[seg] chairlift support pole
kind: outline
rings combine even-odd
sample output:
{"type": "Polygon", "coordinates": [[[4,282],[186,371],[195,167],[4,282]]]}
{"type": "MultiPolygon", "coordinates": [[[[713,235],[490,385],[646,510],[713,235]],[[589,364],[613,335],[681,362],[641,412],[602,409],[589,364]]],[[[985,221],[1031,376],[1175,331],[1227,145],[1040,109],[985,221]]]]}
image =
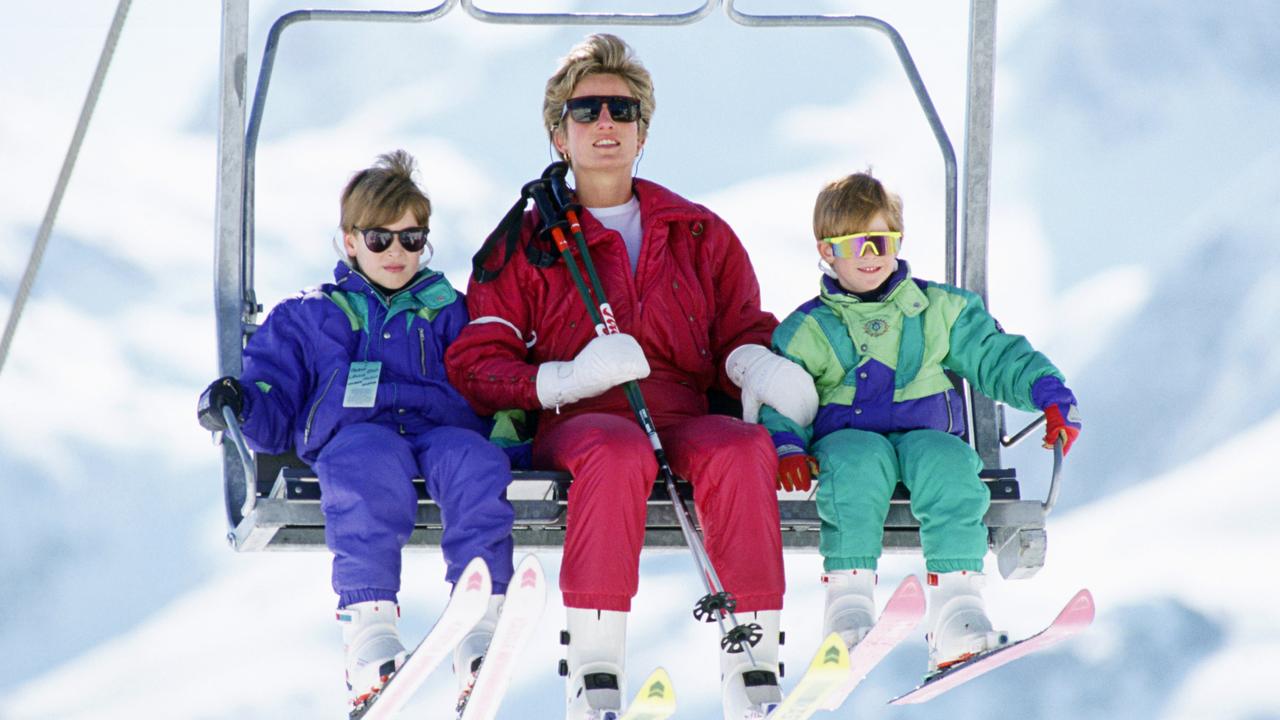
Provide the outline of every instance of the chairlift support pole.
{"type": "MultiPolygon", "coordinates": [[[[968,71],[964,150],[964,194],[962,287],[977,293],[986,303],[988,292],[987,259],[994,110],[994,91],[996,0],[970,0],[968,71]]],[[[1003,425],[1003,414],[992,400],[975,391],[970,384],[969,393],[972,421],[969,426],[971,442],[986,467],[998,467],[1000,463],[1000,429],[1003,425]]]]}
{"type": "MultiPolygon", "coordinates": [[[[246,74],[248,42],[249,0],[223,0],[220,55],[217,202],[215,213],[214,301],[218,344],[218,366],[220,375],[240,376],[245,320],[255,311],[250,300],[251,288],[243,269],[252,266],[252,259],[243,243],[242,229],[245,223],[244,186],[245,151],[244,134],[246,74]]],[[[243,518],[242,510],[250,499],[246,488],[255,479],[246,475],[238,453],[231,443],[222,443],[227,521],[233,530],[243,518]]]]}

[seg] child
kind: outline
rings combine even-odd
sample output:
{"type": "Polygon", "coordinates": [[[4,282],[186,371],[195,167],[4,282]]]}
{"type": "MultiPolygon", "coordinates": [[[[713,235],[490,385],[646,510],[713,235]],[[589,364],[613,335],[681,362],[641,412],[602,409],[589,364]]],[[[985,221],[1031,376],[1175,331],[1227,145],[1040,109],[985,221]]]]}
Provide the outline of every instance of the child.
{"type": "Polygon", "coordinates": [[[293,450],[315,470],[321,486],[327,544],[334,554],[332,584],[339,597],[348,687],[356,709],[376,693],[407,656],[397,630],[401,551],[414,528],[418,502],[411,479],[425,477],[430,497],[440,506],[444,527],[441,545],[449,582],[456,582],[470,559],[483,557],[491,569],[495,596],[485,618],[458,648],[453,663],[464,697],[490,639],[512,570],[514,510],[504,494],[512,476],[507,455],[486,439],[487,425],[447,381],[443,364],[444,352],[468,320],[464,299],[440,273],[427,268],[429,200],[413,181],[414,160],[400,149],[380,157],[376,165],[355,174],[341,194],[341,226],[345,256],[335,267],[334,281],[281,302],[246,345],[241,378],[223,377],[201,395],[198,418],[206,429],[223,430],[222,406],[232,407],[252,448],[273,455],[293,450]]]}
{"type": "Polygon", "coordinates": [[[993,632],[980,595],[988,533],[983,521],[991,497],[978,475],[983,466],[976,452],[963,439],[962,400],[945,372],[957,372],[983,394],[1023,410],[1043,409],[1047,418],[1046,448],[1061,436],[1067,452],[1082,427],[1073,396],[1056,367],[1021,336],[1005,334],[974,293],[956,287],[912,278],[906,261],[897,259],[903,227],[901,202],[870,175],[858,173],[826,185],[817,198],[813,219],[818,252],[830,268],[821,280],[821,293],[788,316],[773,335],[773,350],[803,366],[815,379],[821,405],[812,426],[800,426],[768,407],[761,415],[779,451],[779,488],[807,490],[816,463],[826,604],[823,633],[839,632],[850,646],[862,639],[874,622],[873,586],[891,494],[900,479],[911,492],[911,510],[918,519],[929,584],[928,646],[930,674],[1005,641],[1005,634],[993,632]]]}

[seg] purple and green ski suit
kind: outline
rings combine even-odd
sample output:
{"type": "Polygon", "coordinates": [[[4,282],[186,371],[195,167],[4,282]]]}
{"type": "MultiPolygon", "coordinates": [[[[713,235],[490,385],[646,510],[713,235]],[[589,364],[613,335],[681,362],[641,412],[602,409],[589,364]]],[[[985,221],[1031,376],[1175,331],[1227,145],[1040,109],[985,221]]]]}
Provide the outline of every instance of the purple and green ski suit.
{"type": "Polygon", "coordinates": [[[486,438],[491,424],[477,415],[449,383],[442,363],[445,350],[469,320],[463,296],[439,273],[425,268],[404,288],[387,298],[345,263],[337,263],[334,282],[280,302],[245,347],[241,382],[245,392],[243,432],[255,451],[278,454],[293,450],[316,471],[321,487],[327,544],[334,554],[332,582],[341,606],[369,600],[395,600],[400,586],[401,552],[414,528],[418,504],[411,478],[424,477],[429,495],[440,506],[444,527],[441,545],[447,568],[446,580],[455,582],[470,559],[483,557],[491,569],[495,593],[504,592],[512,573],[514,511],[505,494],[512,475],[507,455],[486,438]],[[347,397],[348,375],[354,362],[381,362],[373,407],[350,407],[360,403],[347,397]]]}

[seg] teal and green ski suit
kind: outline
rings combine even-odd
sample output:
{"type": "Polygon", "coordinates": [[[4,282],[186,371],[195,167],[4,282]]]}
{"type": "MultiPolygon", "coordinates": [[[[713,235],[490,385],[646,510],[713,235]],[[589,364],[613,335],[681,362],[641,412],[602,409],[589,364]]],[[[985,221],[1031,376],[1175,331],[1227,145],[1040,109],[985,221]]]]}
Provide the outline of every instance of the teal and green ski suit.
{"type": "Polygon", "coordinates": [[[822,524],[819,548],[827,570],[875,569],[882,550],[883,529],[894,487],[901,480],[911,492],[911,510],[921,524],[921,542],[928,572],[982,571],[988,533],[983,520],[991,499],[979,473],[983,466],[976,452],[962,438],[965,432],[962,399],[945,372],[952,370],[989,397],[1026,411],[1044,407],[1045,398],[1069,394],[1056,367],[1022,336],[1005,334],[976,294],[956,287],[912,278],[907,263],[902,261],[878,294],[878,301],[867,301],[843,290],[834,278],[823,276],[820,295],[798,307],[774,332],[773,350],[801,365],[814,377],[821,404],[813,425],[803,428],[766,406],[761,419],[772,434],[780,456],[805,451],[815,456],[819,464],[817,503],[822,524]]]}

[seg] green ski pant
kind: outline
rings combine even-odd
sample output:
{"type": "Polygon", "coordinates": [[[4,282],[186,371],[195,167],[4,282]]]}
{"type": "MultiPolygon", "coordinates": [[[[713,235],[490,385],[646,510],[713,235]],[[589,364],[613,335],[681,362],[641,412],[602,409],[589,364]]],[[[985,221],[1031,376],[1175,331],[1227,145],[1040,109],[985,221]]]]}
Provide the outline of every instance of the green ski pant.
{"type": "Polygon", "coordinates": [[[817,506],[821,521],[820,548],[826,570],[875,569],[883,548],[883,530],[894,488],[900,479],[911,493],[911,511],[920,523],[921,544],[928,572],[982,571],[988,535],[983,519],[990,503],[990,492],[978,476],[983,464],[975,451],[960,438],[937,430],[918,430],[886,434],[845,428],[815,442],[812,449],[819,463],[817,506]]]}

